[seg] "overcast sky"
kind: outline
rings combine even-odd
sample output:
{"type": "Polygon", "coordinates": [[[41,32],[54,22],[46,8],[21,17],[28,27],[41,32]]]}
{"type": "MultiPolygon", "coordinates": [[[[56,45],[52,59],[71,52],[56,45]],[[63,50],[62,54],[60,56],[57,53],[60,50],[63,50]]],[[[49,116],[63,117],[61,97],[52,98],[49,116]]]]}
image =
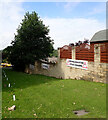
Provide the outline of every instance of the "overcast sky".
{"type": "Polygon", "coordinates": [[[5,48],[10,45],[11,42],[14,38],[14,33],[16,33],[16,30],[26,12],[29,11],[30,13],[35,10],[43,21],[43,23],[47,26],[49,26],[50,31],[49,35],[54,41],[54,48],[56,49],[65,45],[67,45],[70,43],[74,43],[80,40],[83,41],[84,39],[85,38],[90,40],[94,34],[98,31],[102,30],[106,28],[106,2],[24,2],[24,0],[20,0],[20,2],[13,2],[15,0],[8,0],[11,1],[12,2],[7,2],[9,1],[7,0],[5,2],[1,2],[0,7],[0,50],[5,48]]]}

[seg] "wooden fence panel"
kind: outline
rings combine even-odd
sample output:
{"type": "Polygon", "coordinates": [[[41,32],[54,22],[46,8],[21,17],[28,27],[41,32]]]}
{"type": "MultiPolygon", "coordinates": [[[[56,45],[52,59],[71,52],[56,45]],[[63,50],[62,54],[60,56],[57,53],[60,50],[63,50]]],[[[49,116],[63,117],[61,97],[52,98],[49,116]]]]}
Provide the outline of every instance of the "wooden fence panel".
{"type": "Polygon", "coordinates": [[[108,63],[108,43],[106,43],[100,46],[100,62],[103,63],[108,63]]]}
{"type": "Polygon", "coordinates": [[[81,45],[76,47],[76,59],[79,60],[85,60],[89,61],[94,62],[94,44],[90,45],[89,45],[85,43],[81,44],[81,45]]]}
{"type": "Polygon", "coordinates": [[[60,58],[62,59],[63,58],[68,59],[66,58],[71,59],[72,59],[72,47],[66,45],[61,48],[60,49],[60,58]]]}

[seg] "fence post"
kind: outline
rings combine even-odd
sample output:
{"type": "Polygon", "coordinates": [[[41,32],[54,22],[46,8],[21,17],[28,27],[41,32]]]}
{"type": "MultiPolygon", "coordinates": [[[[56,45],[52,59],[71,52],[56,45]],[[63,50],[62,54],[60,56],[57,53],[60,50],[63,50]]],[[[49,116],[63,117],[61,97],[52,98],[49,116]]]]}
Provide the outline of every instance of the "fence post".
{"type": "Polygon", "coordinates": [[[74,59],[76,59],[76,54],[75,47],[76,46],[72,47],[72,59],[76,60],[74,59]]]}
{"type": "Polygon", "coordinates": [[[99,65],[100,61],[100,45],[99,44],[95,44],[94,47],[94,63],[98,63],[99,65]]]}
{"type": "Polygon", "coordinates": [[[60,58],[60,48],[58,48],[58,58],[60,58]]]}
{"type": "Polygon", "coordinates": [[[93,67],[94,73],[93,72],[94,76],[93,82],[94,81],[99,82],[100,80],[100,67],[99,69],[100,65],[99,66],[100,62],[100,45],[98,44],[94,44],[94,69],[93,67]]]}

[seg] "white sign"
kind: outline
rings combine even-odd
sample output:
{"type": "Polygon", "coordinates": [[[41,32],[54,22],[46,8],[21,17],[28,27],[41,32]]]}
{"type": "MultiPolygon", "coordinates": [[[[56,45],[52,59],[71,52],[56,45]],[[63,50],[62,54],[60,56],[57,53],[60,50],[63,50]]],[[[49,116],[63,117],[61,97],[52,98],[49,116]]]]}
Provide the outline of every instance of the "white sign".
{"type": "Polygon", "coordinates": [[[34,70],[34,65],[30,64],[29,66],[31,70],[34,70]]]}
{"type": "Polygon", "coordinates": [[[44,69],[48,69],[49,67],[49,65],[44,63],[42,63],[42,68],[44,69]]]}
{"type": "Polygon", "coordinates": [[[67,59],[66,61],[66,65],[72,67],[83,69],[87,70],[88,68],[88,61],[80,60],[67,59]]]}

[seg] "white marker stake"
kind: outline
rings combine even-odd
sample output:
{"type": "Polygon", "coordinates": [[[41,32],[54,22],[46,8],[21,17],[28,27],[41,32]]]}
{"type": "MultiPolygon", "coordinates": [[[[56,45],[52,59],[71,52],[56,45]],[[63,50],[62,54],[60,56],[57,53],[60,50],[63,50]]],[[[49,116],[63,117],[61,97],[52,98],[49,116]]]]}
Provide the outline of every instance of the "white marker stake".
{"type": "Polygon", "coordinates": [[[10,82],[8,86],[9,88],[10,86],[10,82]]]}
{"type": "Polygon", "coordinates": [[[15,102],[15,95],[13,93],[13,99],[15,102]]]}
{"type": "Polygon", "coordinates": [[[8,77],[7,80],[8,82],[8,77]]]}

